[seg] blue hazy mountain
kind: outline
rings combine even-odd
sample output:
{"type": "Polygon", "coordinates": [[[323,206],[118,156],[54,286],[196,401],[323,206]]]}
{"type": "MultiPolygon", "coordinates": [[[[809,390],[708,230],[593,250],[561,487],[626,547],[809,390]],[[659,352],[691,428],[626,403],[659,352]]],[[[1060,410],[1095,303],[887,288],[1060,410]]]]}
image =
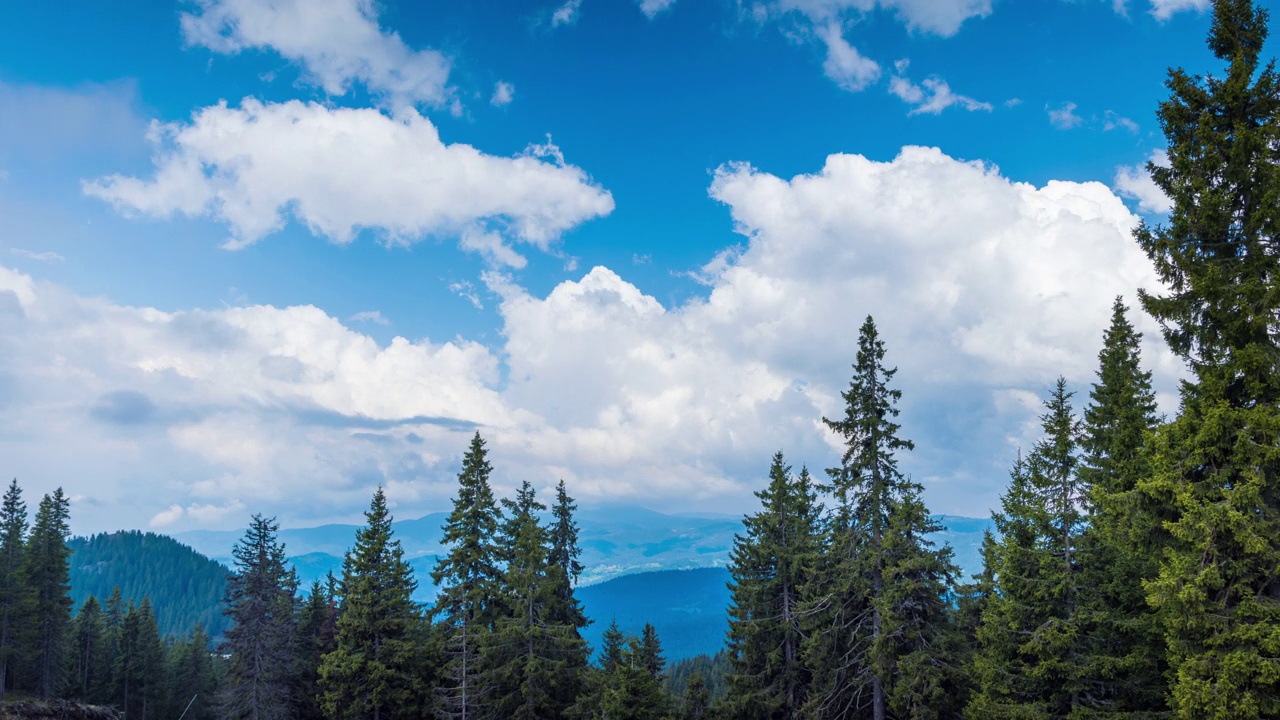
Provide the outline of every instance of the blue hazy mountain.
{"type": "MultiPolygon", "coordinates": [[[[624,632],[639,633],[646,621],[656,626],[669,661],[716,651],[723,645],[729,597],[727,563],[735,534],[742,530],[741,518],[710,515],[669,515],[632,507],[583,508],[578,515],[582,560],[586,568],[577,593],[592,624],[583,633],[594,649],[599,647],[600,636],[614,618],[624,632]]],[[[102,596],[117,584],[133,595],[155,595],[152,600],[162,605],[175,604],[175,615],[167,620],[166,632],[183,635],[199,621],[212,628],[220,621],[220,602],[225,582],[222,568],[205,557],[229,566],[232,546],[242,537],[242,531],[197,531],[177,534],[177,542],[153,534],[124,533],[73,540],[73,596],[79,599],[91,592],[102,596]],[[156,581],[178,590],[190,601],[180,608],[153,585],[137,585],[138,566],[146,566],[156,581]],[[153,546],[166,550],[162,562],[147,554],[153,546]],[[202,577],[199,594],[192,590],[196,576],[202,577]]],[[[330,572],[340,577],[343,557],[359,526],[335,524],[279,531],[304,592],[330,572]]],[[[414,599],[430,603],[437,595],[429,577],[443,548],[439,542],[444,513],[394,523],[394,533],[403,546],[419,585],[414,599]]],[[[938,520],[946,527],[932,539],[952,546],[964,578],[979,569],[982,533],[991,527],[991,520],[939,515],[938,520]]]]}
{"type": "MultiPolygon", "coordinates": [[[[580,584],[588,587],[613,578],[656,571],[726,567],[735,535],[743,529],[741,516],[698,514],[666,514],[631,506],[584,507],[577,513],[584,571],[580,584]]],[[[357,525],[331,524],[314,527],[282,529],[279,534],[305,588],[328,573],[341,574],[342,557],[354,540],[357,525]]],[[[420,586],[414,599],[428,602],[436,595],[428,577],[443,549],[440,543],[446,513],[433,513],[420,518],[396,521],[392,528],[414,570],[420,586]]],[[[964,579],[981,568],[980,546],[983,531],[991,527],[991,520],[956,516],[936,516],[946,529],[934,535],[935,542],[951,544],[964,579]]],[[[179,533],[174,537],[207,556],[229,565],[232,545],[242,537],[242,531],[201,531],[179,533]]]]}

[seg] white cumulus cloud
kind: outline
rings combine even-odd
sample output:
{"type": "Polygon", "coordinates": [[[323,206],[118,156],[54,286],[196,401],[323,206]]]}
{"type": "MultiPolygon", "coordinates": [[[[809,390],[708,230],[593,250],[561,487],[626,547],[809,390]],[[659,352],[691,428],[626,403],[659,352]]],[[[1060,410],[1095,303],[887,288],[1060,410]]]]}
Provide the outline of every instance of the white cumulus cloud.
{"type": "MultiPolygon", "coordinates": [[[[1113,185],[1119,194],[1137,200],[1139,209],[1146,212],[1165,214],[1172,210],[1172,200],[1156,185],[1147,169],[1146,163],[1135,165],[1118,167],[1113,185]]],[[[1166,151],[1162,149],[1151,152],[1147,162],[1167,167],[1170,162],[1166,151]]]]}
{"type": "Polygon", "coordinates": [[[380,229],[390,241],[407,243],[428,236],[492,234],[545,249],[568,229],[613,211],[612,195],[591,181],[584,171],[561,161],[546,162],[533,151],[513,158],[488,155],[467,144],[444,144],[432,122],[411,109],[392,117],[372,109],[344,109],[303,102],[266,103],[246,98],[238,109],[221,104],[197,111],[190,123],[154,124],[149,137],[156,147],[155,174],[149,179],[115,175],[84,182],[84,191],[125,211],[158,217],[181,215],[213,218],[230,226],[229,248],[241,248],[282,229],[290,215],[315,233],[338,243],[349,243],[362,228],[380,229]]]}
{"type": "Polygon", "coordinates": [[[186,43],[227,54],[248,50],[271,50],[302,66],[314,81],[330,95],[344,95],[354,83],[362,83],[372,94],[385,97],[395,105],[443,104],[450,94],[447,84],[451,61],[440,52],[430,49],[411,50],[397,33],[379,27],[376,4],[370,0],[196,0],[198,11],[181,13],[181,26],[186,43]]]}
{"type": "MultiPolygon", "coordinates": [[[[525,478],[549,486],[562,476],[582,501],[636,501],[667,509],[747,509],[774,450],[817,470],[834,462],[836,449],[819,418],[839,411],[863,316],[875,315],[904,394],[902,423],[919,449],[902,459],[935,511],[981,516],[997,501],[1014,451],[1038,411],[1035,402],[1061,373],[1079,388],[1091,381],[1112,298],[1158,285],[1150,264],[1130,236],[1137,219],[1103,183],[1050,182],[1041,186],[1013,181],[984,163],[959,161],[934,148],[908,147],[889,162],[836,153],[812,173],[784,178],[742,163],[718,168],[709,195],[725,205],[744,241],[705,263],[706,295],[667,306],[613,270],[599,266],[542,294],[495,269],[482,280],[499,299],[497,347],[463,339],[378,342],[316,307],[253,306],[169,312],[84,298],[17,272],[0,269],[0,324],[7,350],[0,362],[0,448],[19,477],[90,478],[101,509],[85,509],[76,522],[120,524],[124,516],[181,526],[242,522],[229,507],[266,512],[291,523],[357,515],[375,484],[398,488],[403,516],[446,508],[458,458],[476,428],[490,441],[499,493],[525,478]],[[66,437],[77,437],[77,453],[63,453],[66,437]]],[[[1180,372],[1149,318],[1134,310],[1133,320],[1146,334],[1144,356],[1166,394],[1180,372]]],[[[455,280],[452,289],[466,298],[475,289],[455,280]]]]}
{"type": "Polygon", "coordinates": [[[495,84],[494,91],[490,100],[490,104],[496,107],[500,107],[510,104],[514,97],[514,87],[510,82],[500,81],[495,84]]]}

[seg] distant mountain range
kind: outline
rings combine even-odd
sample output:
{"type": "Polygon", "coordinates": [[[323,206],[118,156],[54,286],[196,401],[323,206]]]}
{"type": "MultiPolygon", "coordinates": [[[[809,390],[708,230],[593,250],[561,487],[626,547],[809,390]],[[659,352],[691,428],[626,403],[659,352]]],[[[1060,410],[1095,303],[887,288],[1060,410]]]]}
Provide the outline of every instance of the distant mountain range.
{"type": "MultiPolygon", "coordinates": [[[[669,661],[717,651],[723,646],[729,597],[727,563],[734,536],[742,529],[741,518],[704,515],[668,515],[633,507],[587,508],[577,514],[585,573],[577,594],[592,622],[583,634],[593,648],[599,648],[600,636],[614,618],[624,632],[639,633],[645,621],[655,625],[669,661]]],[[[78,604],[91,593],[103,599],[116,584],[135,602],[148,595],[162,617],[164,632],[183,636],[199,621],[216,636],[225,628],[220,604],[232,547],[242,536],[241,531],[195,531],[178,534],[175,539],[150,533],[126,532],[72,539],[72,594],[78,604]]],[[[336,524],[279,531],[305,592],[313,580],[321,579],[329,572],[340,575],[343,557],[359,526],[336,524]]],[[[445,513],[396,522],[392,528],[405,550],[419,584],[416,600],[429,603],[436,595],[429,576],[442,549],[439,541],[445,513]]],[[[947,528],[933,538],[951,545],[965,577],[979,569],[982,532],[992,526],[989,520],[940,515],[937,519],[947,528]]]]}
{"type": "MultiPolygon", "coordinates": [[[[635,507],[582,508],[577,515],[584,572],[580,582],[586,586],[627,575],[664,570],[726,567],[735,535],[742,530],[741,517],[717,515],[670,515],[635,507]]],[[[340,575],[342,558],[359,528],[355,525],[331,524],[308,528],[282,529],[279,534],[304,586],[332,571],[340,575]]],[[[439,543],[447,513],[433,513],[423,517],[395,522],[392,527],[419,579],[418,601],[428,602],[436,595],[428,577],[444,547],[439,543]]],[[[935,542],[951,544],[955,551],[955,559],[966,577],[981,568],[980,546],[983,531],[991,527],[991,520],[953,516],[936,516],[946,529],[934,537],[935,542]]],[[[179,533],[174,537],[211,558],[230,564],[232,546],[243,536],[241,531],[199,531],[179,533]]]]}

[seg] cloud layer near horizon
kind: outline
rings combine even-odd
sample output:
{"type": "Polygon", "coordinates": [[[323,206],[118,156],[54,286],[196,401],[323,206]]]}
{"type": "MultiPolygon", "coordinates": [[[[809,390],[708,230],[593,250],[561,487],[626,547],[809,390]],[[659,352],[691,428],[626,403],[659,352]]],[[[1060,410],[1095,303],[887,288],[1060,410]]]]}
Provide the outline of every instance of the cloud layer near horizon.
{"type": "MultiPolygon", "coordinates": [[[[498,270],[485,273],[484,284],[499,300],[502,346],[397,338],[385,346],[319,308],[255,306],[170,312],[82,297],[19,273],[0,269],[0,332],[13,341],[0,366],[0,444],[32,491],[62,483],[79,499],[78,528],[147,524],[170,527],[236,525],[248,511],[276,514],[288,525],[355,516],[376,484],[384,484],[403,515],[442,509],[452,494],[458,458],[476,428],[491,442],[500,493],[525,478],[546,487],[562,477],[583,502],[628,501],[666,509],[746,510],[775,449],[819,472],[835,459],[835,447],[819,418],[839,411],[863,316],[875,315],[903,390],[903,430],[920,448],[902,463],[923,483],[934,511],[983,516],[998,498],[1014,448],[1033,439],[1039,397],[1059,373],[1087,388],[1113,297],[1157,284],[1147,261],[1129,236],[1136,219],[1110,189],[1099,183],[1050,182],[1044,188],[1011,181],[983,163],[957,161],[936,149],[908,147],[890,162],[832,154],[818,172],[787,179],[744,164],[720,167],[708,192],[726,206],[744,240],[699,269],[708,294],[668,308],[612,270],[599,266],[538,296],[498,270]]],[[[1167,392],[1179,370],[1136,309],[1133,318],[1147,334],[1146,359],[1167,392]]]]}

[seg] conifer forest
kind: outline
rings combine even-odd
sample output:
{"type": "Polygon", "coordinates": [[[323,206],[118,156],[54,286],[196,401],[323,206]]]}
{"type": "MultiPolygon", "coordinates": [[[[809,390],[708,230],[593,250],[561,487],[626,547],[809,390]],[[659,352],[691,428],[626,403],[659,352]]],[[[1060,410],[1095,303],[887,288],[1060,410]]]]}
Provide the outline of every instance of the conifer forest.
{"type": "Polygon", "coordinates": [[[820,420],[843,444],[838,466],[813,469],[773,448],[762,448],[757,509],[746,517],[731,554],[728,629],[723,653],[670,664],[652,625],[634,636],[610,625],[595,649],[582,639],[589,621],[575,593],[582,570],[573,489],[561,481],[551,497],[540,497],[528,481],[510,498],[494,496],[487,442],[477,431],[465,452],[440,557],[430,577],[415,577],[392,530],[387,498],[377,489],[338,574],[303,587],[287,561],[276,520],[256,514],[234,550],[221,616],[191,631],[176,627],[152,600],[102,588],[75,608],[70,597],[69,501],[60,489],[30,507],[15,479],[0,506],[0,701],[66,701],[110,708],[124,719],[389,720],[405,718],[663,720],[1175,718],[1181,720],[1280,719],[1280,74],[1262,51],[1270,17],[1250,0],[1215,0],[1208,45],[1220,66],[1170,70],[1157,115],[1167,142],[1169,164],[1147,166],[1154,182],[1174,203],[1166,223],[1140,224],[1132,234],[1166,286],[1115,299],[1109,327],[1099,341],[1096,372],[1087,395],[1071,393],[1067,377],[1043,389],[1039,440],[1008,459],[1008,482],[982,546],[981,572],[962,578],[950,548],[929,539],[940,527],[924,503],[922,486],[898,468],[915,444],[901,432],[895,359],[871,316],[861,323],[842,414],[820,420]],[[1175,417],[1159,414],[1133,314],[1149,313],[1186,369],[1175,417]],[[441,594],[425,606],[411,599],[420,582],[436,585],[441,594]]]}

